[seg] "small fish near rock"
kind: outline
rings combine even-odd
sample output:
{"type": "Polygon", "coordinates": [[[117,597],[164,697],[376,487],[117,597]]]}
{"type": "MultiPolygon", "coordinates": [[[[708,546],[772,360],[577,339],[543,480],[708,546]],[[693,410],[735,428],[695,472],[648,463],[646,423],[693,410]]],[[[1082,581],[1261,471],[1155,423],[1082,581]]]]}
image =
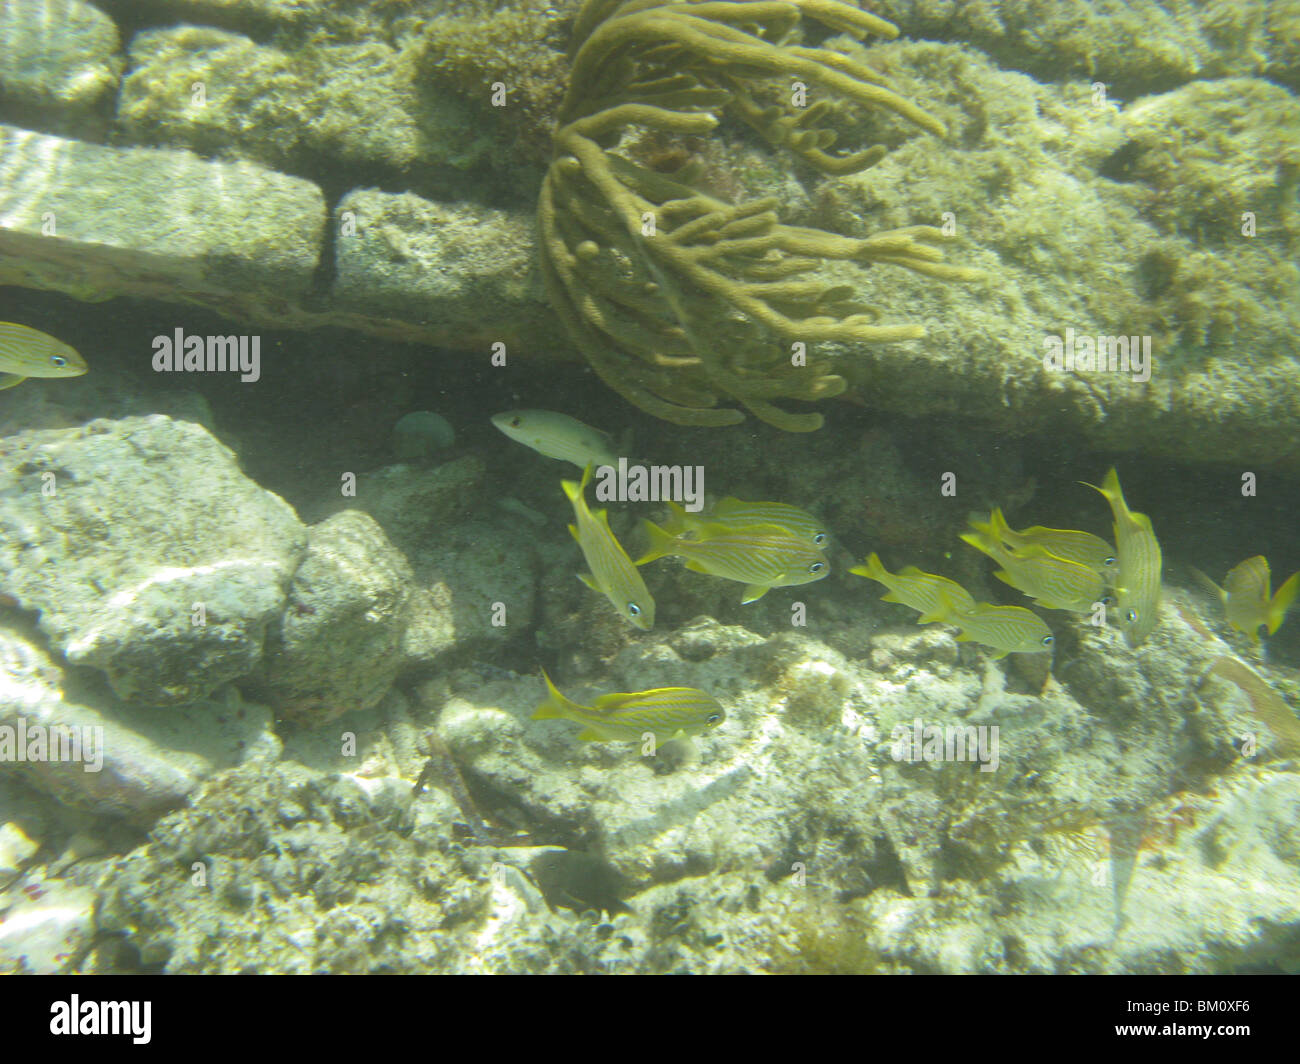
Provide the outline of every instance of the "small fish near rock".
{"type": "Polygon", "coordinates": [[[87,364],[76,350],[52,336],[21,324],[0,321],[0,390],[12,388],[29,378],[62,378],[81,376],[89,370],[87,364]]]}
{"type": "Polygon", "coordinates": [[[686,687],[668,687],[636,692],[602,694],[591,706],[581,705],[562,694],[543,670],[548,696],[536,709],[532,716],[533,720],[562,719],[582,724],[585,729],[577,735],[580,741],[640,741],[646,733],[652,733],[658,744],[681,738],[691,737],[716,728],[726,720],[725,710],[717,700],[702,690],[686,687]]]}
{"type": "Polygon", "coordinates": [[[618,458],[611,441],[606,434],[574,418],[558,412],[542,410],[513,410],[494,415],[491,420],[496,427],[507,436],[547,457],[570,462],[582,470],[589,466],[617,465],[618,458]]]}

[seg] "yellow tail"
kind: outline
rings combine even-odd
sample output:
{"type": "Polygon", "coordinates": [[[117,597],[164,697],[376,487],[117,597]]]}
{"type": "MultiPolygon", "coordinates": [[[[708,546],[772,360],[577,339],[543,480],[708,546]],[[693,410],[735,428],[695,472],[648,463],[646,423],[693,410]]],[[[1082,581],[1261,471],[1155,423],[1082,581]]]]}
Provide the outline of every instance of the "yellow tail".
{"type": "Polygon", "coordinates": [[[1274,595],[1269,606],[1267,626],[1269,634],[1274,634],[1284,621],[1287,611],[1292,607],[1300,590],[1300,571],[1287,579],[1274,595]]]}
{"type": "Polygon", "coordinates": [[[648,551],[633,563],[638,566],[663,557],[677,553],[677,542],[670,533],[646,519],[642,523],[649,541],[648,551]]]}
{"type": "Polygon", "coordinates": [[[561,693],[554,685],[544,668],[540,671],[547,687],[547,698],[536,707],[531,719],[539,720],[550,719],[563,719],[569,716],[568,709],[575,704],[561,693]]]}
{"type": "Polygon", "coordinates": [[[593,473],[594,463],[588,463],[584,470],[580,484],[572,481],[562,481],[562,487],[566,496],[570,502],[576,505],[579,498],[583,496],[593,473]]]}
{"type": "Polygon", "coordinates": [[[866,558],[865,565],[850,567],[849,572],[878,582],[885,583],[890,574],[886,570],[880,560],[877,553],[873,552],[866,558]]]}

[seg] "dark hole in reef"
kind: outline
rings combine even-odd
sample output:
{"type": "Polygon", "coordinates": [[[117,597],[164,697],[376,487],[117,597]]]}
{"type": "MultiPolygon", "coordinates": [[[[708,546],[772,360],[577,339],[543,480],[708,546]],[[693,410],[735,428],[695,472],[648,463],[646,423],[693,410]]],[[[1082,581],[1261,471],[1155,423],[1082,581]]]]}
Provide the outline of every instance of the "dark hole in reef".
{"type": "Polygon", "coordinates": [[[1136,179],[1135,171],[1137,162],[1144,150],[1137,141],[1128,141],[1109,156],[1098,169],[1098,174],[1113,181],[1130,182],[1136,179]]]}

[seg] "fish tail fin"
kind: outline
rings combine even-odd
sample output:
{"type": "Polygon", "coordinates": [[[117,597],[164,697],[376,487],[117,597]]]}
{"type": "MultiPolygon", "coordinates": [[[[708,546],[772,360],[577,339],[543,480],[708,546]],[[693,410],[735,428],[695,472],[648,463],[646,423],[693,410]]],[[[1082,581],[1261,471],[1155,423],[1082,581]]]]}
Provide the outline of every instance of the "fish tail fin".
{"type": "Polygon", "coordinates": [[[995,509],[986,521],[981,513],[972,513],[968,515],[968,525],[974,532],[989,536],[997,535],[996,515],[1000,512],[995,509]]]}
{"type": "Polygon", "coordinates": [[[871,552],[865,560],[865,565],[852,567],[849,571],[873,580],[883,583],[889,574],[885,569],[877,553],[871,552]]]}
{"type": "Polygon", "coordinates": [[[547,688],[547,698],[537,706],[531,718],[535,720],[560,719],[567,717],[566,709],[572,704],[554,685],[546,671],[542,668],[541,672],[547,688]]]}
{"type": "MultiPolygon", "coordinates": [[[[931,623],[940,622],[957,626],[959,621],[955,604],[944,590],[938,589],[939,606],[925,616],[931,618],[921,623],[931,623]]],[[[959,641],[964,641],[965,633],[963,632],[957,637],[959,641]]]]}
{"type": "Polygon", "coordinates": [[[959,535],[962,540],[973,547],[991,557],[997,558],[995,550],[1000,544],[995,537],[980,532],[969,532],[959,535]]]}
{"type": "Polygon", "coordinates": [[[1016,534],[1007,521],[1000,508],[996,506],[992,511],[990,520],[991,530],[995,538],[1005,542],[1016,534]]]}
{"type": "Polygon", "coordinates": [[[1115,467],[1111,467],[1103,479],[1102,485],[1098,486],[1089,482],[1082,481],[1078,482],[1096,491],[1109,501],[1122,497],[1117,473],[1115,467]]]}
{"type": "Polygon", "coordinates": [[[1269,606],[1267,623],[1269,635],[1274,634],[1284,621],[1287,611],[1292,607],[1300,590],[1300,571],[1287,579],[1274,595],[1269,606]]]}
{"type": "Polygon", "coordinates": [[[649,541],[649,546],[647,550],[634,564],[638,566],[663,557],[676,553],[677,547],[676,542],[671,534],[647,519],[642,522],[645,531],[649,541]]]}
{"type": "Polygon", "coordinates": [[[585,468],[580,482],[562,481],[562,487],[566,496],[570,502],[576,505],[578,501],[584,494],[593,474],[594,464],[589,462],[585,468]]]}
{"type": "Polygon", "coordinates": [[[689,514],[682,505],[674,501],[668,499],[667,504],[671,512],[669,519],[664,522],[664,529],[671,535],[677,535],[685,531],[690,527],[691,519],[689,514]]]}
{"type": "Polygon", "coordinates": [[[1192,566],[1191,571],[1197,582],[1212,597],[1218,601],[1226,601],[1226,592],[1202,571],[1192,566]]]}

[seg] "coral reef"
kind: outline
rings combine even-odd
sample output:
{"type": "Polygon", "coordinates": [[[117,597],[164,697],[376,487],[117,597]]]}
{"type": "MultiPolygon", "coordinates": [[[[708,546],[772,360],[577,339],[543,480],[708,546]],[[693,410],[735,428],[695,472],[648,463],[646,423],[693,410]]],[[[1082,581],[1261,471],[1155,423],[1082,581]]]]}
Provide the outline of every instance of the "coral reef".
{"type": "Polygon", "coordinates": [[[856,301],[852,288],[815,275],[829,261],[891,263],[942,279],[971,279],[973,272],[944,264],[935,245],[945,234],[932,226],[913,226],[858,239],[779,222],[773,197],[733,205],[694,186],[683,169],[668,175],[636,163],[615,149],[630,126],[686,137],[711,132],[724,112],[823,174],[856,173],[880,161],[882,145],[831,154],[837,111],[846,104],[889,110],[933,134],[944,135],[944,124],[888,89],[876,72],[833,51],[791,43],[802,14],[859,39],[869,33],[895,37],[895,27],[844,2],[706,3],[685,6],[589,0],[575,26],[573,69],[539,203],[542,267],[551,300],[577,346],[605,382],[644,411],[677,424],[722,426],[744,420],[736,409],[715,409],[720,397],[734,398],[759,418],[790,432],[819,429],[822,415],[784,411],[773,399],[816,400],[841,393],[847,387],[828,360],[808,354],[807,347],[828,341],[879,342],[922,337],[922,326],[877,324],[879,312],[856,301]],[[787,106],[779,79],[793,82],[787,106]]]}

